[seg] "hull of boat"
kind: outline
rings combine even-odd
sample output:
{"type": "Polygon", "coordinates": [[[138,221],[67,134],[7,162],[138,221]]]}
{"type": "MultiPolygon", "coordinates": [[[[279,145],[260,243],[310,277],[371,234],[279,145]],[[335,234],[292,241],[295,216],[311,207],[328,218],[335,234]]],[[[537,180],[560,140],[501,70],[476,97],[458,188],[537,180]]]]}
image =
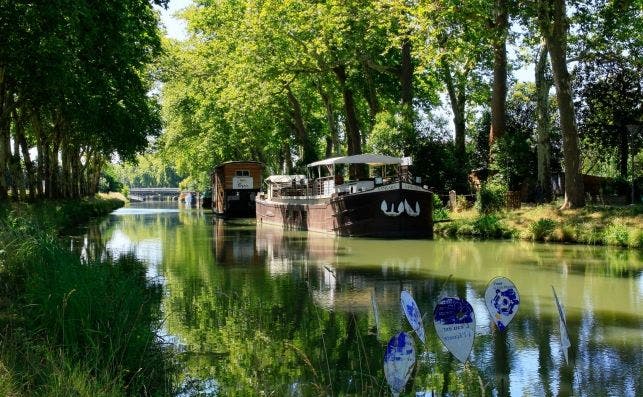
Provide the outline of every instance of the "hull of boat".
{"type": "Polygon", "coordinates": [[[411,238],[421,237],[432,238],[433,233],[432,210],[432,194],[428,191],[415,186],[406,184],[402,187],[396,184],[382,187],[369,191],[335,196],[324,199],[308,199],[290,198],[277,201],[257,199],[256,206],[257,222],[280,225],[287,229],[297,229],[328,233],[344,236],[411,238]]]}

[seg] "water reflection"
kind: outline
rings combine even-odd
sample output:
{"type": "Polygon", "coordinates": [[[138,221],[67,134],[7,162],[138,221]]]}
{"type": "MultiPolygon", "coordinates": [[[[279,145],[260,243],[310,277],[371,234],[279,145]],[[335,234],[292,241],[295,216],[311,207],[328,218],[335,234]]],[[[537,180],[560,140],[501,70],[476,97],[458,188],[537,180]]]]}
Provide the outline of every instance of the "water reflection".
{"type": "Polygon", "coordinates": [[[427,345],[419,345],[419,363],[407,392],[427,391],[436,395],[635,395],[640,392],[643,337],[641,309],[643,294],[640,256],[635,252],[592,247],[496,242],[393,241],[330,237],[320,234],[294,232],[246,221],[219,222],[194,209],[140,210],[131,208],[114,215],[86,240],[97,240],[111,253],[132,252],[150,264],[150,276],[161,276],[168,292],[162,306],[167,316],[166,331],[181,350],[186,370],[180,382],[184,394],[255,395],[262,393],[276,395],[388,395],[382,368],[385,342],[399,329],[410,330],[399,309],[399,294],[404,288],[411,292],[425,318],[427,345]],[[432,328],[431,313],[441,292],[467,297],[473,306],[479,323],[470,363],[461,366],[442,346],[432,328]],[[486,283],[498,274],[511,278],[521,293],[521,309],[505,334],[490,326],[483,300],[486,283]],[[558,338],[558,320],[551,293],[553,284],[566,307],[572,344],[570,366],[565,365],[558,338]],[[375,295],[381,316],[380,329],[376,330],[370,296],[375,295]]]}

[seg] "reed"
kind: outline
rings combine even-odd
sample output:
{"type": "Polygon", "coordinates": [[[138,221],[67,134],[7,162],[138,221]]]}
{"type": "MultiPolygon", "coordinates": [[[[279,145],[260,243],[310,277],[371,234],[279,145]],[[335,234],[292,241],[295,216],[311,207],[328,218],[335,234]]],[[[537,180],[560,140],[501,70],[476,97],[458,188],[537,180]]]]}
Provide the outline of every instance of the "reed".
{"type": "Polygon", "coordinates": [[[0,229],[0,338],[0,395],[73,395],[84,396],[169,395],[171,391],[171,378],[175,369],[170,351],[163,346],[155,331],[160,326],[160,286],[148,282],[143,264],[131,256],[86,263],[62,246],[54,233],[60,227],[70,227],[83,219],[109,211],[117,203],[95,201],[74,208],[65,203],[36,205],[5,210],[0,229]],[[41,212],[53,208],[56,212],[38,217],[41,212]]]}

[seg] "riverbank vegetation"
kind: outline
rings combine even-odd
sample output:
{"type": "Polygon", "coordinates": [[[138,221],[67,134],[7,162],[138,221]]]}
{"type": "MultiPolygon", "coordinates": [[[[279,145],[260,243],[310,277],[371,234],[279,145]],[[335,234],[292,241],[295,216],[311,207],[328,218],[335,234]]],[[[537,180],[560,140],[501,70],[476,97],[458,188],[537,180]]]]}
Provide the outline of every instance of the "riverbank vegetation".
{"type": "Polygon", "coordinates": [[[62,229],[75,226],[93,217],[103,215],[122,205],[121,200],[60,201],[0,206],[0,395],[9,396],[32,395],[58,396],[69,395],[85,396],[168,395],[172,387],[170,377],[172,373],[170,351],[163,346],[156,333],[161,321],[160,307],[161,287],[147,281],[144,264],[130,256],[92,260],[83,260],[65,246],[56,234],[62,229]]]}
{"type": "Polygon", "coordinates": [[[627,206],[588,206],[584,208],[564,211],[560,209],[560,203],[542,205],[527,205],[517,209],[508,211],[502,210],[484,214],[474,207],[460,212],[448,212],[449,222],[435,223],[435,236],[450,237],[488,239],[512,238],[544,242],[571,243],[594,245],[607,245],[643,249],[643,205],[627,206]]]}

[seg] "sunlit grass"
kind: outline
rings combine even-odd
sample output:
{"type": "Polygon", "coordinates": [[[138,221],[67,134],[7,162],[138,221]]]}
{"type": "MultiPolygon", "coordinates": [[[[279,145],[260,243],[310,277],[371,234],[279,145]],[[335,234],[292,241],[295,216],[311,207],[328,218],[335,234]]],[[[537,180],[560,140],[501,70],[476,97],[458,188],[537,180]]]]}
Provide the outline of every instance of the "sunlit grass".
{"type": "Polygon", "coordinates": [[[493,225],[486,223],[493,228],[493,233],[480,232],[480,225],[486,225],[482,216],[473,208],[458,212],[449,212],[451,222],[435,224],[435,234],[449,237],[502,238],[510,237],[536,241],[598,245],[612,245],[633,248],[643,248],[643,205],[625,206],[589,206],[580,209],[560,210],[558,203],[543,205],[523,205],[520,209],[495,213],[497,220],[493,225]]]}

